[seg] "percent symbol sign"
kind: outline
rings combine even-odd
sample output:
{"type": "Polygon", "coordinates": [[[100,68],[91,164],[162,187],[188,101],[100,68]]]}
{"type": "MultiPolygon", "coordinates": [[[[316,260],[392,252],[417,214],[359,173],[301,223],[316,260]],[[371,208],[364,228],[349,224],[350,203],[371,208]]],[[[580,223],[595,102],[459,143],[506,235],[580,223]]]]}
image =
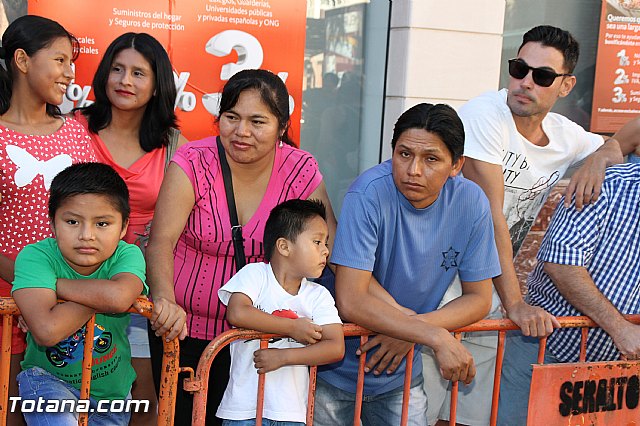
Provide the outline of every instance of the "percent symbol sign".
{"type": "Polygon", "coordinates": [[[184,111],[188,112],[193,111],[196,105],[196,98],[195,94],[191,92],[187,92],[184,90],[187,84],[188,80],[190,76],[190,72],[182,72],[178,75],[174,70],[174,79],[177,90],[177,95],[175,103],[174,108],[179,107],[184,111]]]}
{"type": "Polygon", "coordinates": [[[80,86],[79,84],[73,83],[68,86],[66,94],[67,98],[72,101],[76,102],[76,108],[80,108],[85,107],[90,105],[94,102],[87,99],[89,94],[91,90],[91,86],[80,86]]]}

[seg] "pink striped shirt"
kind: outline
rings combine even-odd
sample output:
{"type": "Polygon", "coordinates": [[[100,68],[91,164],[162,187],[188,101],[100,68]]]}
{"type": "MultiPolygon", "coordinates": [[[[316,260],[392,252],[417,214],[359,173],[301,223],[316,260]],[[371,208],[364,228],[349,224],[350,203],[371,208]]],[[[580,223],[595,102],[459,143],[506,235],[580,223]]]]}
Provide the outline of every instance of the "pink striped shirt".
{"type": "MultiPolygon", "coordinates": [[[[229,327],[225,320],[225,306],[217,297],[219,288],[226,283],[235,271],[234,251],[231,235],[231,228],[222,175],[219,163],[215,136],[186,144],[177,151],[173,160],[187,175],[193,185],[196,202],[175,249],[174,277],[176,302],[187,311],[187,324],[190,337],[210,340],[229,327]]],[[[265,195],[256,212],[243,228],[244,245],[247,263],[264,261],[263,242],[264,225],[272,208],[286,200],[296,198],[306,199],[316,190],[323,179],[316,161],[309,153],[286,145],[276,144],[276,153],[272,172],[265,195]]]]}

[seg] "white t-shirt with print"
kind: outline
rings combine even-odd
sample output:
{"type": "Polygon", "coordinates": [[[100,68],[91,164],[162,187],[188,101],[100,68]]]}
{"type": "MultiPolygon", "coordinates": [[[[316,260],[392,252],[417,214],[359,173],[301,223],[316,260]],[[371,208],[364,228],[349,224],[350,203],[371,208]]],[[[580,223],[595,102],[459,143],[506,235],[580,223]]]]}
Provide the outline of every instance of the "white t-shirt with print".
{"type": "MultiPolygon", "coordinates": [[[[599,135],[585,131],[582,127],[561,115],[549,112],[542,121],[542,128],[549,140],[547,146],[537,146],[530,142],[518,132],[511,112],[506,102],[507,90],[488,92],[470,100],[459,109],[459,115],[464,124],[465,136],[464,156],[502,166],[504,185],[504,200],[503,211],[509,230],[515,257],[552,188],[565,174],[568,169],[575,166],[603,144],[603,138],[599,135]]],[[[440,307],[463,294],[460,281],[457,276],[440,303],[440,307]]],[[[487,318],[502,318],[501,303],[498,295],[494,287],[492,297],[492,308],[487,318]]],[[[489,346],[495,346],[495,333],[491,333],[489,346]]],[[[473,334],[482,340],[481,333],[473,334]]]]}
{"type": "MultiPolygon", "coordinates": [[[[276,279],[270,265],[263,263],[253,263],[245,266],[222,287],[218,293],[220,299],[226,306],[232,294],[238,292],[247,295],[252,301],[254,307],[269,314],[277,310],[290,310],[296,313],[298,317],[307,317],[317,325],[341,324],[334,300],[327,289],[313,282],[303,279],[297,295],[292,295],[285,291],[276,279]]],[[[249,341],[237,340],[230,345],[231,359],[230,379],[217,413],[217,417],[232,420],[253,419],[256,415],[258,376],[253,360],[253,353],[259,349],[259,339],[249,341]]],[[[309,378],[308,366],[303,365],[284,367],[266,374],[265,385],[263,418],[279,421],[306,422],[306,414],[309,378]]],[[[284,338],[269,344],[269,348],[298,348],[304,346],[290,338],[284,338]]]]}
{"type": "Polygon", "coordinates": [[[459,114],[464,124],[465,132],[465,143],[464,156],[502,166],[505,190],[503,212],[508,224],[515,255],[536,218],[553,186],[564,176],[567,170],[596,150],[603,142],[603,138],[599,135],[585,131],[582,127],[561,115],[549,112],[542,122],[542,128],[549,141],[547,146],[538,146],[530,142],[518,132],[510,110],[506,103],[507,90],[503,89],[497,92],[489,92],[472,99],[460,108],[459,114]]]}

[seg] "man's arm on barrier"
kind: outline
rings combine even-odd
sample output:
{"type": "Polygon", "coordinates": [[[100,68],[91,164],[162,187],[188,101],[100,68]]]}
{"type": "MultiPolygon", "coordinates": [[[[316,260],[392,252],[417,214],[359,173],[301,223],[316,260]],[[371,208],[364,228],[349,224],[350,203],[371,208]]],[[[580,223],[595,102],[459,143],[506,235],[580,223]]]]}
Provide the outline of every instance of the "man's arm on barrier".
{"type": "MultiPolygon", "coordinates": [[[[451,331],[480,320],[486,316],[491,306],[491,279],[474,282],[462,282],[463,295],[453,300],[438,310],[415,316],[419,319],[433,326],[441,327],[451,331]]],[[[378,335],[371,338],[359,348],[358,354],[379,347],[367,361],[365,371],[374,370],[374,374],[378,375],[385,371],[389,374],[393,373],[398,367],[411,346],[407,342],[382,335],[378,335]]],[[[376,282],[380,289],[374,288],[373,280],[369,290],[373,295],[385,301],[401,311],[409,315],[416,315],[413,311],[400,305],[376,282]]]]}
{"type": "Polygon", "coordinates": [[[542,337],[549,335],[559,324],[554,316],[540,308],[529,305],[525,302],[521,294],[513,262],[513,248],[506,219],[503,213],[504,197],[504,180],[501,166],[478,160],[467,158],[463,168],[463,173],[465,177],[477,183],[484,191],[490,203],[494,226],[495,239],[502,271],[501,275],[493,279],[494,284],[509,318],[521,328],[523,334],[527,336],[542,337]]]}
{"type": "Polygon", "coordinates": [[[417,317],[426,322],[432,325],[444,328],[451,331],[461,327],[466,326],[482,319],[489,313],[491,306],[491,296],[492,292],[491,279],[481,280],[483,281],[471,282],[462,282],[462,294],[459,298],[454,299],[439,309],[428,313],[418,315],[417,317]]]}
{"type": "Polygon", "coordinates": [[[565,207],[569,207],[572,201],[572,195],[576,192],[575,205],[578,210],[596,200],[600,193],[606,167],[621,163],[624,156],[634,152],[640,156],[640,118],[635,118],[624,125],[596,151],[587,157],[584,164],[573,174],[565,192],[565,207]]]}
{"type": "Polygon", "coordinates": [[[54,290],[46,288],[22,288],[14,291],[12,295],[24,318],[34,339],[39,345],[48,347],[53,346],[71,335],[83,326],[95,312],[92,308],[73,302],[57,303],[57,296],[54,290]]]}
{"type": "Polygon", "coordinates": [[[395,308],[406,314],[415,316],[416,312],[410,309],[399,304],[379,282],[378,282],[372,274],[369,287],[369,293],[373,296],[389,304],[395,308]]]}
{"type": "Polygon", "coordinates": [[[556,286],[561,294],[578,310],[588,316],[612,337],[615,345],[625,357],[633,358],[640,355],[640,326],[628,322],[610,301],[599,291],[587,270],[583,266],[564,265],[545,262],[544,269],[556,286]]]}
{"type": "Polygon", "coordinates": [[[413,316],[404,313],[369,292],[369,288],[372,272],[338,265],[336,269],[336,303],[341,316],[344,320],[352,322],[374,331],[394,338],[425,345],[433,349],[441,369],[443,377],[455,381],[460,380],[468,384],[475,375],[475,367],[471,355],[448,331],[443,328],[430,325],[413,316]]]}

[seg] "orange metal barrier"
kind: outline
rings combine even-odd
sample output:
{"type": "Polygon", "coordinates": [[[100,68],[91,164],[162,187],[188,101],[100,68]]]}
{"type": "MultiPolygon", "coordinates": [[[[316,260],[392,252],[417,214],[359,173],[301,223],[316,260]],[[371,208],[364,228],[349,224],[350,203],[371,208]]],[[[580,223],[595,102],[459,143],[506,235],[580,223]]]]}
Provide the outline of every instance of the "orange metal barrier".
{"type": "MultiPolygon", "coordinates": [[[[221,334],[207,346],[200,359],[196,372],[191,369],[183,369],[190,372],[190,377],[184,380],[184,389],[194,393],[192,424],[198,426],[205,424],[206,412],[206,403],[210,368],[213,360],[220,350],[225,346],[236,340],[261,339],[261,348],[265,347],[268,340],[279,335],[260,333],[252,330],[234,329],[221,334]]],[[[497,320],[483,320],[468,326],[455,330],[454,335],[459,341],[463,332],[498,331],[498,342],[491,410],[490,425],[496,425],[498,412],[498,400],[500,387],[501,371],[504,358],[504,348],[506,331],[519,329],[514,322],[506,319],[497,320]]],[[[599,326],[587,317],[557,317],[562,328],[582,328],[582,336],[580,360],[584,362],[586,355],[586,340],[588,328],[599,326]]],[[[413,348],[407,355],[401,423],[402,426],[407,425],[409,396],[413,354],[413,348]]],[[[359,425],[363,392],[364,378],[365,354],[360,357],[356,397],[356,404],[354,418],[354,425],[359,425]]],[[[313,425],[314,399],[317,368],[311,367],[310,372],[309,395],[307,413],[307,425],[313,425]]],[[[372,332],[353,324],[344,324],[344,336],[360,336],[363,343],[372,332]]],[[[452,384],[451,397],[450,418],[449,425],[455,425],[457,406],[458,382],[452,384]]],[[[259,377],[259,384],[257,394],[258,399],[256,424],[260,424],[264,394],[264,373],[259,377]]],[[[538,363],[543,363],[546,346],[546,338],[541,338],[538,356],[538,363]]],[[[627,315],[627,319],[637,324],[640,323],[640,315],[627,315]]]]}
{"type": "MultiPolygon", "coordinates": [[[[493,389],[490,422],[490,426],[495,426],[497,421],[498,411],[498,402],[500,386],[501,372],[504,356],[504,348],[506,331],[519,329],[516,324],[511,321],[506,319],[500,320],[483,320],[466,327],[456,330],[455,336],[459,338],[461,332],[498,331],[498,341],[496,363],[494,374],[494,384],[493,389]]],[[[586,358],[586,348],[588,328],[599,327],[596,323],[586,316],[581,316],[577,317],[556,317],[562,328],[582,328],[579,362],[584,362],[586,358]]],[[[455,425],[455,419],[457,400],[457,392],[458,388],[457,383],[452,386],[451,398],[450,425],[455,425]]],[[[546,347],[546,338],[541,338],[538,354],[538,364],[543,364],[546,347]]],[[[636,324],[640,323],[640,315],[625,315],[626,319],[636,324]]]]}
{"type": "MultiPolygon", "coordinates": [[[[192,425],[205,425],[206,411],[206,403],[210,368],[213,360],[222,348],[236,340],[261,339],[261,348],[266,347],[268,340],[279,335],[261,333],[256,331],[243,329],[232,329],[221,334],[207,346],[200,359],[195,373],[190,369],[184,369],[190,372],[190,377],[184,379],[184,389],[194,393],[192,425]]],[[[407,360],[404,387],[404,396],[402,412],[402,425],[406,425],[408,414],[408,400],[411,377],[413,353],[413,347],[407,355],[407,360]]],[[[354,423],[359,425],[364,379],[365,356],[361,355],[359,368],[354,423]]],[[[317,367],[310,367],[309,394],[306,425],[313,425],[314,398],[316,382],[317,367]]],[[[344,336],[361,336],[362,343],[366,342],[368,335],[373,332],[353,324],[343,324],[344,336]]],[[[262,405],[264,397],[264,374],[260,374],[257,396],[256,424],[261,424],[262,412],[262,405]]]]}
{"type": "MultiPolygon", "coordinates": [[[[161,380],[158,407],[158,425],[173,425],[174,421],[175,405],[179,368],[179,346],[177,338],[167,343],[163,338],[163,353],[161,380]]],[[[19,315],[19,311],[12,298],[0,298],[0,315],[2,315],[2,343],[0,355],[0,426],[5,426],[8,413],[9,372],[11,353],[11,332],[14,316],[19,315]]],[[[80,393],[81,399],[88,399],[90,393],[93,344],[95,316],[87,322],[82,370],[82,379],[80,393]]],[[[137,300],[143,310],[142,315],[149,318],[152,310],[153,304],[144,298],[137,300]]],[[[87,420],[88,413],[80,413],[79,420],[79,425],[87,425],[87,420]]],[[[130,309],[130,312],[138,312],[130,309]]]]}

